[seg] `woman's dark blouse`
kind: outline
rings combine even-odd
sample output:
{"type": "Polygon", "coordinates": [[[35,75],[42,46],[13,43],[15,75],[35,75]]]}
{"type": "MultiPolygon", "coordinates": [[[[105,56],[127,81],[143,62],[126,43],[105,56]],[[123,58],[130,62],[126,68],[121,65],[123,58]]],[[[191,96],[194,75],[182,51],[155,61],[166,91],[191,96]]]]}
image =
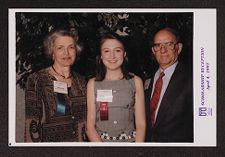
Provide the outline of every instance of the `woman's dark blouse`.
{"type": "Polygon", "coordinates": [[[69,114],[62,116],[57,116],[56,112],[57,108],[57,93],[54,92],[53,87],[53,81],[56,81],[55,77],[49,74],[49,68],[46,68],[30,75],[27,82],[25,94],[26,109],[25,116],[26,120],[25,129],[25,142],[58,142],[85,141],[86,139],[85,133],[86,117],[86,83],[85,78],[73,71],[72,84],[68,94],[64,94],[66,108],[69,109],[69,114]]]}

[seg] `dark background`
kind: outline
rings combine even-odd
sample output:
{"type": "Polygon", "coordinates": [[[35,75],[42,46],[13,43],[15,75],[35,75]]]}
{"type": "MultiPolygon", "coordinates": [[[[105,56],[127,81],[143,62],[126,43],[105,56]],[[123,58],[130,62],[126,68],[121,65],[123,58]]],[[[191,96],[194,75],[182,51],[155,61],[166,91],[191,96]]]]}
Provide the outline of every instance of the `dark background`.
{"type": "MultiPolygon", "coordinates": [[[[225,99],[223,90],[224,82],[223,76],[225,72],[224,63],[224,55],[223,51],[225,47],[224,41],[225,37],[224,29],[225,23],[225,2],[223,1],[203,0],[200,2],[192,0],[181,1],[177,0],[158,1],[150,0],[135,0],[125,1],[119,0],[109,1],[93,1],[85,0],[73,2],[66,0],[61,1],[57,0],[45,1],[40,0],[36,1],[26,0],[9,0],[0,2],[1,9],[0,10],[0,30],[1,34],[0,41],[0,89],[0,126],[0,156],[15,156],[19,157],[30,156],[149,156],[153,157],[158,156],[185,157],[194,156],[202,157],[213,156],[225,156],[225,144],[224,137],[225,118],[224,114],[225,108],[224,109],[225,99]],[[8,147],[8,63],[8,8],[27,8],[43,8],[47,7],[62,8],[72,8],[76,7],[85,8],[155,8],[217,8],[217,81],[217,147],[129,147],[131,148],[123,147],[25,147],[8,147]]],[[[208,134],[210,137],[210,132],[208,134]]]]}
{"type": "Polygon", "coordinates": [[[192,71],[193,55],[193,13],[177,13],[173,12],[167,13],[101,13],[54,13],[38,12],[34,13],[21,11],[16,13],[16,70],[19,77],[17,84],[19,84],[21,88],[25,87],[27,76],[34,72],[47,67],[52,64],[52,60],[45,55],[43,45],[43,41],[44,39],[51,29],[59,29],[61,28],[69,30],[76,30],[79,37],[78,44],[80,44],[82,48],[81,54],[77,58],[73,68],[73,70],[83,75],[88,79],[94,75],[95,75],[96,57],[99,52],[99,40],[102,34],[106,32],[111,32],[115,33],[119,31],[125,34],[122,38],[124,42],[128,59],[128,67],[129,71],[141,77],[143,80],[150,77],[158,66],[158,64],[152,54],[151,49],[154,33],[163,28],[168,27],[172,28],[178,31],[180,35],[180,42],[184,44],[182,52],[179,56],[179,60],[185,64],[192,71]],[[118,18],[122,16],[130,16],[127,18],[118,18]]]}

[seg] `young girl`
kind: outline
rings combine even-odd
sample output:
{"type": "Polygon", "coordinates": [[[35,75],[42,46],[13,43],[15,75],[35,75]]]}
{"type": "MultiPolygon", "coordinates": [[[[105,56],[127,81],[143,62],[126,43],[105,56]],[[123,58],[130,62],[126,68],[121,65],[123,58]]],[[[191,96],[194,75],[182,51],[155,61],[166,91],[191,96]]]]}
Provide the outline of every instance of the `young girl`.
{"type": "Polygon", "coordinates": [[[126,66],[127,61],[125,48],[123,43],[121,39],[116,35],[108,34],[103,36],[100,43],[100,53],[97,59],[97,64],[96,77],[89,80],[87,87],[87,134],[90,141],[97,142],[143,142],[145,138],[146,121],[145,119],[144,96],[142,80],[138,76],[132,75],[127,71],[126,66]]]}

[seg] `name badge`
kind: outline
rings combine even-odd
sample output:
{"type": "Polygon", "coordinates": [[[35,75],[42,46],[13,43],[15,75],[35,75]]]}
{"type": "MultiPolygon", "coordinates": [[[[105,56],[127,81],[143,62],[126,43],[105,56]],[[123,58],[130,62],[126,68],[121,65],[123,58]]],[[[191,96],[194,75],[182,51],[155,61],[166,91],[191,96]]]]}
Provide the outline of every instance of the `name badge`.
{"type": "Polygon", "coordinates": [[[112,102],[113,98],[112,94],[112,90],[97,90],[97,100],[95,101],[102,102],[112,102]]]}
{"type": "Polygon", "coordinates": [[[54,92],[58,93],[67,94],[68,94],[68,92],[67,83],[58,81],[54,81],[54,92]]]}

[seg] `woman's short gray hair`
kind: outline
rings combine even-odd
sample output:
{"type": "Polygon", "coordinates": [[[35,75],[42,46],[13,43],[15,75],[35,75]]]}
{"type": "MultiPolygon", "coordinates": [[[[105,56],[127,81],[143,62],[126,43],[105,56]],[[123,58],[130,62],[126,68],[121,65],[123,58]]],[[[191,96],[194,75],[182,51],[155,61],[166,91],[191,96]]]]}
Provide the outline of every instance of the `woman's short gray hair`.
{"type": "Polygon", "coordinates": [[[81,47],[78,43],[78,35],[76,31],[70,31],[62,29],[57,29],[59,30],[54,30],[49,33],[46,37],[44,41],[44,44],[45,52],[47,56],[48,57],[52,58],[53,51],[54,45],[55,40],[59,37],[67,36],[72,38],[74,39],[74,43],[76,46],[76,54],[79,55],[81,51],[81,47]]]}

